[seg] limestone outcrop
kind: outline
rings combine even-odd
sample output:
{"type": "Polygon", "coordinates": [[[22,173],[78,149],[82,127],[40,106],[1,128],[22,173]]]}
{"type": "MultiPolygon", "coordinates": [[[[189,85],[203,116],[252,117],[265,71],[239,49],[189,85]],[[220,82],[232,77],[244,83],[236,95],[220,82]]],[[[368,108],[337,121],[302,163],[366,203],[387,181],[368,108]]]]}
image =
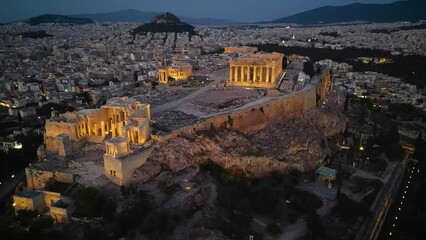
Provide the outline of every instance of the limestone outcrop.
{"type": "Polygon", "coordinates": [[[231,129],[213,129],[184,132],[159,144],[148,159],[146,164],[138,169],[133,175],[136,181],[145,181],[155,176],[162,170],[178,171],[191,166],[202,164],[210,160],[226,168],[238,168],[244,171],[248,176],[257,177],[268,175],[272,172],[287,172],[293,169],[303,170],[311,170],[327,158],[330,153],[326,138],[330,138],[345,130],[346,119],[341,115],[319,108],[304,111],[301,117],[293,118],[281,118],[270,124],[264,129],[246,134],[231,129]]]}

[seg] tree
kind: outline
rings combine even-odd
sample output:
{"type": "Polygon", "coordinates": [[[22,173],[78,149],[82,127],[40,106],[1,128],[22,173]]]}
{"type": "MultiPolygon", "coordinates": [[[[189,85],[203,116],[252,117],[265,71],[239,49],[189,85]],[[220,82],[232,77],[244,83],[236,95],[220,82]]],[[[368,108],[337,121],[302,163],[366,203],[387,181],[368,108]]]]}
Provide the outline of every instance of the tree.
{"type": "Polygon", "coordinates": [[[414,144],[415,148],[414,156],[413,157],[418,160],[422,160],[426,159],[426,142],[422,137],[422,132],[420,131],[418,136],[414,144]]]}
{"type": "Polygon", "coordinates": [[[29,232],[32,234],[40,234],[45,230],[49,228],[53,225],[53,221],[51,217],[41,217],[31,223],[29,228],[29,232]]]}
{"type": "Polygon", "coordinates": [[[151,83],[151,87],[154,91],[156,88],[159,84],[157,81],[152,81],[151,83]]]}
{"type": "Polygon", "coordinates": [[[325,230],[315,209],[309,209],[305,217],[305,220],[307,228],[307,235],[308,239],[320,239],[325,236],[325,230]]]}
{"type": "Polygon", "coordinates": [[[311,77],[313,77],[315,74],[314,66],[312,62],[310,61],[306,62],[304,62],[303,68],[303,72],[311,77]]]}
{"type": "Polygon", "coordinates": [[[16,218],[20,225],[24,227],[29,227],[32,221],[32,220],[38,216],[38,212],[37,211],[27,210],[19,210],[18,209],[16,218]]]}
{"type": "Polygon", "coordinates": [[[266,231],[271,234],[275,235],[282,234],[282,230],[277,224],[273,223],[274,224],[268,224],[266,228],[266,231]]]}
{"type": "Polygon", "coordinates": [[[400,144],[400,139],[398,126],[394,125],[389,129],[388,136],[388,140],[390,145],[396,144],[400,144]]]}
{"type": "Polygon", "coordinates": [[[344,106],[344,111],[347,112],[348,111],[349,103],[349,93],[346,93],[345,101],[344,106]]]}
{"type": "Polygon", "coordinates": [[[81,187],[76,190],[75,196],[76,214],[85,217],[92,218],[97,217],[101,217],[102,215],[102,209],[103,199],[101,195],[100,191],[95,188],[91,187],[81,187]]]}
{"type": "Polygon", "coordinates": [[[92,102],[92,98],[89,92],[86,91],[80,94],[80,98],[81,96],[83,99],[82,101],[85,103],[90,104],[92,102]]]}

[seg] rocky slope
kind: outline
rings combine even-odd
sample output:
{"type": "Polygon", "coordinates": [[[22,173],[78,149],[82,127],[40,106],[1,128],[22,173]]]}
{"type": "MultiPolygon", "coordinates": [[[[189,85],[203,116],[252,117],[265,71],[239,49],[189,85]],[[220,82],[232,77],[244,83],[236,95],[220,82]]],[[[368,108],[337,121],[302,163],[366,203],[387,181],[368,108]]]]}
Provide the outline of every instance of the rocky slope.
{"type": "Polygon", "coordinates": [[[206,161],[211,160],[226,168],[236,167],[244,171],[248,176],[261,177],[269,174],[274,171],[281,172],[287,172],[292,169],[309,170],[314,168],[325,159],[330,152],[326,139],[344,131],[346,120],[343,116],[330,110],[316,108],[305,111],[301,117],[294,119],[287,118],[279,119],[265,129],[247,135],[242,133],[226,129],[212,129],[187,133],[158,144],[146,164],[138,169],[133,176],[136,181],[144,181],[153,177],[163,170],[179,171],[188,167],[205,163],[206,161]]]}

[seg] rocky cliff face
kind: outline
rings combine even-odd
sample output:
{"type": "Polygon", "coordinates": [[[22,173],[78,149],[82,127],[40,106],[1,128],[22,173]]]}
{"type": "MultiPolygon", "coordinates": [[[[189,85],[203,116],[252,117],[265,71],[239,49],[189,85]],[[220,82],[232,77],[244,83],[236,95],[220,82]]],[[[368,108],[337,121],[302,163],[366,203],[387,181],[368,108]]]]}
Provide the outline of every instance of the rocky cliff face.
{"type": "Polygon", "coordinates": [[[228,129],[214,129],[192,132],[187,132],[176,137],[160,143],[152,153],[147,163],[135,172],[134,179],[143,181],[153,177],[163,170],[179,171],[190,166],[202,164],[209,160],[213,161],[226,168],[236,167],[244,171],[248,176],[261,177],[275,171],[284,172],[294,169],[304,170],[313,168],[323,161],[330,152],[327,143],[327,139],[338,134],[345,129],[346,120],[340,115],[328,112],[322,109],[315,108],[305,111],[301,118],[281,118],[266,128],[248,135],[228,129]]]}

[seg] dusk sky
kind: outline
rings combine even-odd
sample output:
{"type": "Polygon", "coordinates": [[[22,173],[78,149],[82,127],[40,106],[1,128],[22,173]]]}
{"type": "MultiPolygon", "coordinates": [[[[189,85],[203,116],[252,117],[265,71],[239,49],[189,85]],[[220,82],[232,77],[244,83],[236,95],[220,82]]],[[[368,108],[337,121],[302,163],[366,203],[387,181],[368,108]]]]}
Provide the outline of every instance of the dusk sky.
{"type": "Polygon", "coordinates": [[[343,5],[356,2],[369,3],[387,3],[397,1],[395,0],[213,0],[113,0],[0,0],[0,22],[8,22],[25,19],[30,17],[48,13],[69,15],[74,14],[108,12],[128,9],[132,8],[144,11],[162,12],[167,11],[183,16],[199,18],[206,17],[228,19],[245,22],[249,22],[276,19],[314,8],[329,5],[343,5]]]}

